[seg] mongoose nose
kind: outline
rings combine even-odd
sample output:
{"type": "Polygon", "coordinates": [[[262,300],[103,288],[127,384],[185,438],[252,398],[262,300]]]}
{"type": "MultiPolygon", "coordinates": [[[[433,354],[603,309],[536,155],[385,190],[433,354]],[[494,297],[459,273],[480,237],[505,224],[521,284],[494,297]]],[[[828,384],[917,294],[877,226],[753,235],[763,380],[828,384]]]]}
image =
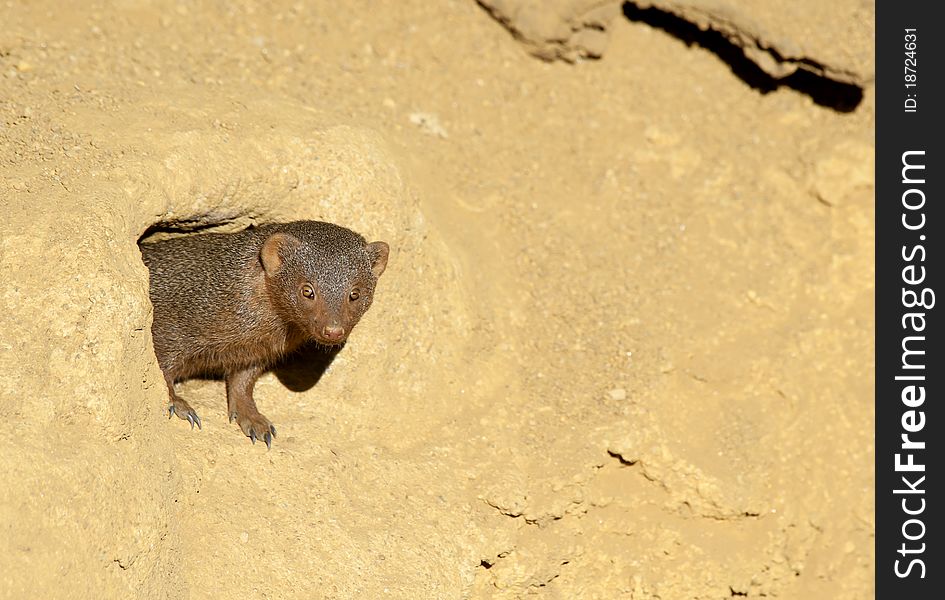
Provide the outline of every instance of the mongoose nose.
{"type": "Polygon", "coordinates": [[[343,327],[339,326],[326,325],[323,330],[323,336],[327,339],[333,341],[339,341],[344,337],[345,332],[343,327]]]}

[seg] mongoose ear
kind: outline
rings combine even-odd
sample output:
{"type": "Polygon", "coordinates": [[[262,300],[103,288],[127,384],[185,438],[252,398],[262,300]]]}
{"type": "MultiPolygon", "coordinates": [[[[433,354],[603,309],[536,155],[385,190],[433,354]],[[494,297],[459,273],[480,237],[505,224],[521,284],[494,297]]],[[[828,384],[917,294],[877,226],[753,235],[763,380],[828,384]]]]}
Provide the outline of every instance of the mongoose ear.
{"type": "Polygon", "coordinates": [[[385,271],[387,265],[389,253],[389,247],[387,243],[380,241],[376,241],[366,245],[366,249],[371,260],[372,264],[372,271],[377,278],[385,271]]]}
{"type": "Polygon", "coordinates": [[[260,258],[264,269],[267,276],[271,277],[278,273],[282,266],[285,258],[288,253],[298,247],[302,243],[296,237],[283,233],[274,233],[265,240],[260,252],[260,258]]]}

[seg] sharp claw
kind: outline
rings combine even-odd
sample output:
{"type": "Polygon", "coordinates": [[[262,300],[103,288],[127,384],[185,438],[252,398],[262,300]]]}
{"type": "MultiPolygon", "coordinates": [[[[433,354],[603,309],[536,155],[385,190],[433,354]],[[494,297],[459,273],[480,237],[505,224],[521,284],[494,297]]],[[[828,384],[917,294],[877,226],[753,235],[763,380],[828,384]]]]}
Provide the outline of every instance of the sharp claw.
{"type": "Polygon", "coordinates": [[[271,450],[272,439],[272,435],[268,432],[264,435],[264,440],[267,446],[267,450],[271,450]]]}
{"type": "Polygon", "coordinates": [[[200,417],[195,413],[193,413],[194,421],[195,421],[198,428],[198,429],[202,430],[202,425],[200,417]]]}
{"type": "Polygon", "coordinates": [[[192,414],[188,413],[187,415],[187,419],[191,426],[192,431],[193,430],[195,423],[192,414]]]}
{"type": "Polygon", "coordinates": [[[255,444],[257,439],[255,431],[252,429],[251,428],[249,436],[253,444],[255,444]]]}
{"type": "Polygon", "coordinates": [[[229,423],[232,423],[236,418],[236,414],[234,413],[230,413],[229,416],[229,423]]]}
{"type": "Polygon", "coordinates": [[[173,404],[168,407],[169,419],[175,414],[175,407],[173,404]]]}
{"type": "Polygon", "coordinates": [[[277,437],[276,436],[276,428],[273,426],[275,425],[270,425],[270,431],[272,435],[273,438],[277,437]]]}

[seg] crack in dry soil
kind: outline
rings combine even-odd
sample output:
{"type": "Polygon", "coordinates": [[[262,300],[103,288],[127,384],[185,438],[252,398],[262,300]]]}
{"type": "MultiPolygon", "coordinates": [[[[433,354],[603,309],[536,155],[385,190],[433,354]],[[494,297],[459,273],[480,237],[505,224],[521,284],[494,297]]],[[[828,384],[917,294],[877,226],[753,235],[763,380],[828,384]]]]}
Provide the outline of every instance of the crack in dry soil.
{"type": "Polygon", "coordinates": [[[854,111],[861,103],[864,92],[863,87],[850,81],[856,75],[836,70],[812,57],[790,58],[782,54],[778,47],[735,23],[715,15],[701,15],[708,20],[701,27],[698,22],[688,19],[686,10],[675,12],[640,2],[626,1],[622,5],[623,14],[628,20],[647,24],[683,41],[688,46],[698,46],[717,55],[746,84],[764,94],[772,92],[783,86],[809,96],[816,103],[842,113],[854,111]]]}

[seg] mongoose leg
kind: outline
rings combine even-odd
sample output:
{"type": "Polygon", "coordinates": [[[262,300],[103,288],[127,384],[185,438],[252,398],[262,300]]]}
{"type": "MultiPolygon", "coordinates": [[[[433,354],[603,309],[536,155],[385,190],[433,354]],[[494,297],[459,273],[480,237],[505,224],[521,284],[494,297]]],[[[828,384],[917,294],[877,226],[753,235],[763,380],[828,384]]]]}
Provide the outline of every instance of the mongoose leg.
{"type": "Polygon", "coordinates": [[[177,395],[174,385],[173,378],[165,374],[165,379],[169,392],[170,404],[168,408],[169,414],[169,418],[176,414],[180,419],[189,421],[192,430],[195,425],[202,430],[201,419],[188,403],[177,395]]]}
{"type": "Polygon", "coordinates": [[[268,448],[271,448],[272,439],[276,433],[275,428],[269,420],[259,412],[253,398],[253,390],[256,380],[266,369],[260,366],[252,366],[239,371],[228,373],[226,377],[226,387],[230,422],[236,420],[243,432],[255,443],[256,439],[260,438],[264,440],[268,448]]]}

